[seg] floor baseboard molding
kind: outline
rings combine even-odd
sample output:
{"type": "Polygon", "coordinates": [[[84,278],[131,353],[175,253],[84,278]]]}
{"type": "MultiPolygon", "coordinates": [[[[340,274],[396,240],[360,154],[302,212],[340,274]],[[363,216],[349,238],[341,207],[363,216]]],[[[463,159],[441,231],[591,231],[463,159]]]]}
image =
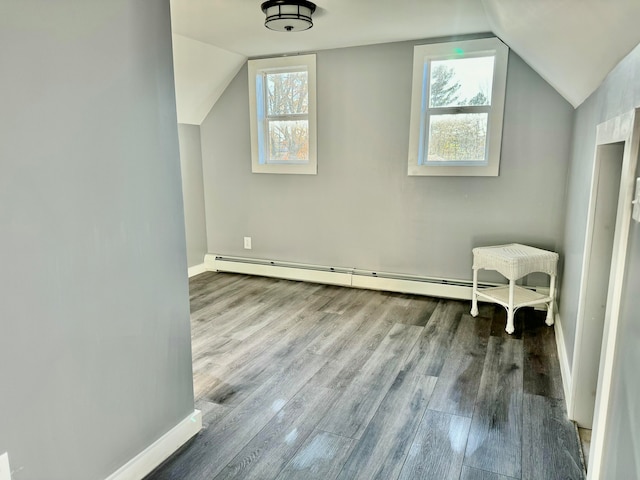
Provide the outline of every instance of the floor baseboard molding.
{"type": "Polygon", "coordinates": [[[205,272],[208,271],[207,267],[205,263],[200,263],[202,264],[192,266],[188,268],[188,277],[190,278],[197,275],[205,272]]]}
{"type": "MultiPolygon", "coordinates": [[[[292,280],[359,288],[429,296],[444,298],[470,301],[472,297],[472,280],[465,280],[427,277],[410,274],[404,274],[372,271],[356,268],[326,266],[253,258],[228,256],[209,253],[205,255],[204,266],[207,271],[214,271],[271,277],[292,280]]],[[[502,286],[507,284],[479,282],[479,287],[489,287],[502,286]]],[[[542,292],[548,291],[548,287],[539,287],[529,286],[530,289],[542,292]]]]}
{"type": "Polygon", "coordinates": [[[353,275],[351,286],[356,288],[360,288],[395,292],[462,300],[471,300],[472,296],[472,287],[468,286],[443,283],[435,283],[406,279],[399,279],[379,277],[353,275]]]}
{"type": "Polygon", "coordinates": [[[194,410],[193,412],[174,427],[139,454],[107,478],[106,480],[140,480],[150,473],[202,429],[202,416],[200,410],[194,410]]]}
{"type": "Polygon", "coordinates": [[[572,382],[569,358],[568,353],[566,349],[562,327],[562,323],[560,315],[556,313],[555,318],[554,327],[557,350],[560,367],[566,406],[569,417],[571,420],[571,413],[572,397],[571,399],[572,382]]]}
{"type": "Polygon", "coordinates": [[[343,286],[351,286],[351,274],[335,271],[324,271],[317,269],[250,263],[222,261],[218,260],[214,260],[214,270],[217,271],[271,277],[292,280],[343,286]]]}
{"type": "Polygon", "coordinates": [[[394,274],[379,272],[371,272],[354,268],[334,267],[252,259],[236,257],[223,257],[213,254],[206,254],[205,259],[205,265],[208,271],[215,271],[272,277],[293,280],[342,286],[431,296],[445,298],[464,300],[471,300],[472,288],[471,281],[442,279],[435,279],[410,275],[394,274]]]}

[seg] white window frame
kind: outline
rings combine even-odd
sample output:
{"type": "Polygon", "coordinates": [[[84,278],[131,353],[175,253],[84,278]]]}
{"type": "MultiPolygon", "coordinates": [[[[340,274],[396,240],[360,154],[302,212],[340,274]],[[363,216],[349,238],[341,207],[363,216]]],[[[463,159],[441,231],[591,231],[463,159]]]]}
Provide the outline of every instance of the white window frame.
{"type": "Polygon", "coordinates": [[[316,54],[248,60],[251,146],[252,166],[252,173],[303,174],[313,175],[317,174],[317,157],[316,84],[316,54]],[[262,82],[258,81],[265,73],[283,71],[293,71],[297,69],[306,69],[308,76],[308,106],[309,156],[308,161],[299,162],[275,163],[268,162],[266,158],[266,143],[268,123],[266,115],[265,95],[257,91],[262,82]],[[261,100],[262,104],[257,104],[261,100]]]}
{"type": "Polygon", "coordinates": [[[414,57],[408,164],[408,176],[498,176],[499,171],[508,57],[508,47],[496,37],[480,39],[421,45],[414,46],[414,57]],[[477,57],[488,54],[495,55],[493,82],[490,106],[429,107],[429,65],[432,60],[442,60],[477,57]],[[467,114],[465,113],[488,112],[488,122],[485,162],[454,161],[433,163],[425,161],[428,149],[429,119],[432,111],[442,113],[467,114]]]}

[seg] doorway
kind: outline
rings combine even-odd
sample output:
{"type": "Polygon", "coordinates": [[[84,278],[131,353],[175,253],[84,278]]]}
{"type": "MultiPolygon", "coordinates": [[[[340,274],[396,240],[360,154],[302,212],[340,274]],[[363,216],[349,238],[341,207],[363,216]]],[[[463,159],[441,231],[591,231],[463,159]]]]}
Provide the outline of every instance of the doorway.
{"type": "Polygon", "coordinates": [[[578,316],[581,320],[578,326],[576,341],[582,354],[574,356],[573,367],[574,405],[572,417],[581,428],[592,429],[605,317],[614,242],[614,237],[625,142],[618,142],[610,144],[597,145],[593,175],[585,251],[580,308],[578,316]]]}
{"type": "Polygon", "coordinates": [[[636,168],[640,149],[640,107],[598,125],[596,137],[596,147],[581,280],[571,386],[568,408],[569,416],[583,426],[593,425],[593,431],[589,456],[588,480],[600,480],[603,474],[603,463],[607,447],[605,440],[609,432],[610,405],[612,384],[616,369],[618,341],[618,321],[624,284],[636,168]],[[593,378],[595,373],[597,379],[594,391],[593,378]]]}

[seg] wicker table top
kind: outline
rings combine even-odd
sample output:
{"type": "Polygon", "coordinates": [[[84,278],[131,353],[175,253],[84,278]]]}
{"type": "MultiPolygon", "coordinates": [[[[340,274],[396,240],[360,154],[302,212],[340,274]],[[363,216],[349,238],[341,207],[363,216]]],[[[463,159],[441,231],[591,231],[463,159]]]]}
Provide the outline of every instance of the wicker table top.
{"type": "Polygon", "coordinates": [[[479,247],[473,249],[473,269],[482,269],[495,270],[510,280],[516,280],[528,274],[536,272],[542,272],[551,275],[556,275],[557,269],[557,262],[559,257],[557,253],[528,246],[514,243],[506,245],[479,247]]]}

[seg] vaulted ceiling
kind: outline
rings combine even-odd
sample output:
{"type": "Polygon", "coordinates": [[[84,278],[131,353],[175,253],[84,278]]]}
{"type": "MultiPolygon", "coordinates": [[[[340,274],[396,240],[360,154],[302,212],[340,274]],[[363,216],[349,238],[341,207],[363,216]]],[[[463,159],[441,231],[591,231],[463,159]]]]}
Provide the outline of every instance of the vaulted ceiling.
{"type": "Polygon", "coordinates": [[[579,106],[599,85],[612,68],[640,42],[640,0],[316,0],[317,10],[313,17],[314,26],[311,30],[295,33],[272,32],[264,27],[264,15],[260,8],[261,0],[171,0],[178,118],[179,122],[199,124],[248,57],[312,51],[334,48],[491,31],[497,35],[575,107],[579,106]]]}

